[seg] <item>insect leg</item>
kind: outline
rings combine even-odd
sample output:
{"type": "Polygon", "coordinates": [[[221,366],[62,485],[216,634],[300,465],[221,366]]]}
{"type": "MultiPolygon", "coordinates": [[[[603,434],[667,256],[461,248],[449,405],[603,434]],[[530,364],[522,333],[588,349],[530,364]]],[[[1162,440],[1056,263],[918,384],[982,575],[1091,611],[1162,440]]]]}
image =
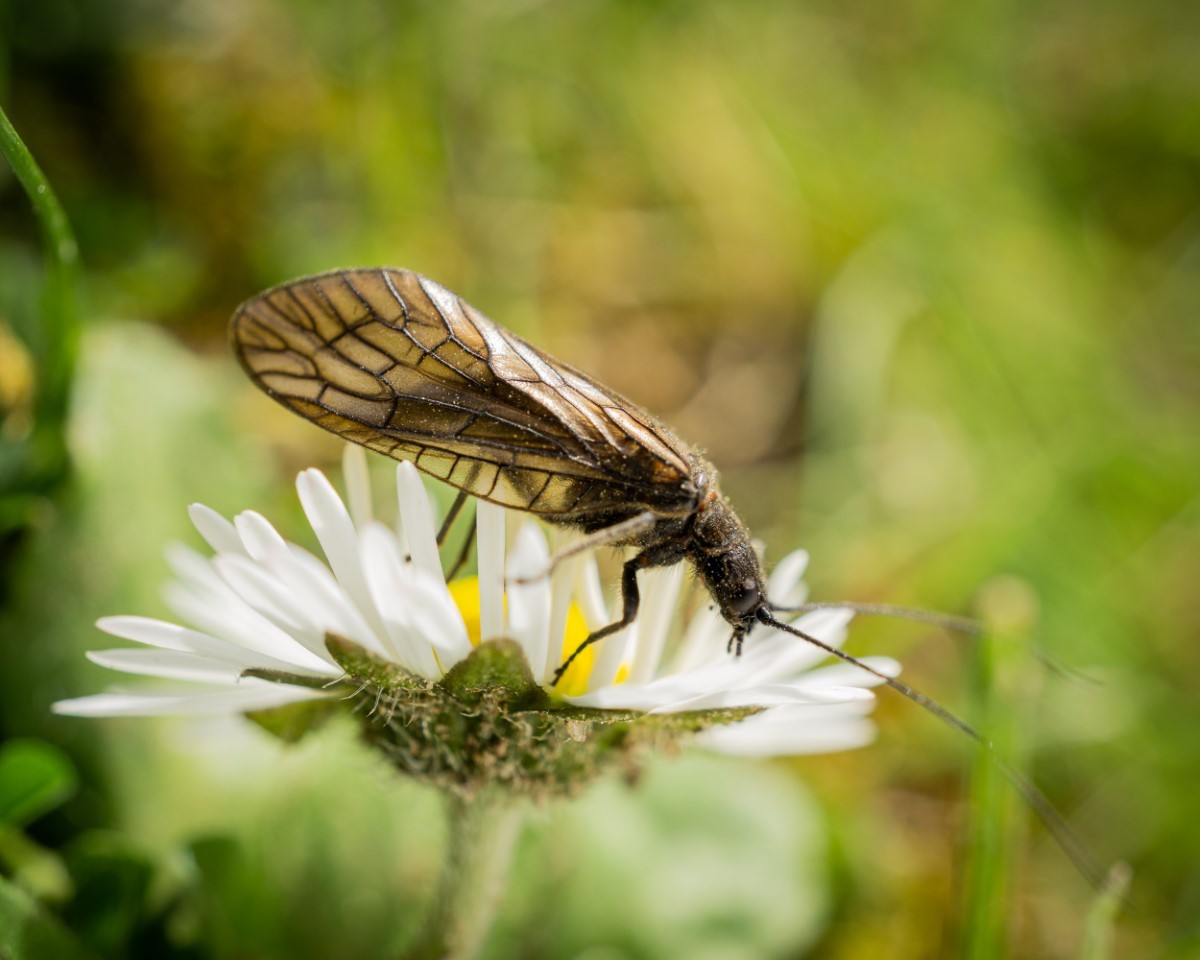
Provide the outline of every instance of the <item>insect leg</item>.
{"type": "Polygon", "coordinates": [[[727,653],[732,653],[737,657],[741,657],[744,643],[744,639],[747,632],[746,628],[739,625],[733,631],[727,644],[727,653]]]}
{"type": "Polygon", "coordinates": [[[648,564],[647,553],[642,553],[625,562],[622,569],[622,599],[623,613],[620,619],[590,634],[557,669],[552,680],[552,686],[557,685],[568,668],[585,648],[629,626],[636,618],[640,603],[640,596],[637,580],[637,572],[648,564]]]}
{"type": "Polygon", "coordinates": [[[457,558],[446,575],[446,581],[451,581],[456,577],[468,560],[471,550],[476,538],[477,516],[473,514],[468,529],[457,558]]]}
{"type": "Polygon", "coordinates": [[[659,519],[652,511],[645,511],[610,526],[601,528],[558,550],[551,556],[545,570],[535,576],[516,580],[519,585],[540,580],[550,575],[560,563],[580,553],[600,547],[614,545],[627,541],[652,528],[659,519]]]}
{"type": "Polygon", "coordinates": [[[466,490],[460,490],[448,511],[439,531],[438,531],[436,540],[439,547],[443,545],[446,538],[452,526],[462,509],[466,501],[468,494],[466,490]]]}

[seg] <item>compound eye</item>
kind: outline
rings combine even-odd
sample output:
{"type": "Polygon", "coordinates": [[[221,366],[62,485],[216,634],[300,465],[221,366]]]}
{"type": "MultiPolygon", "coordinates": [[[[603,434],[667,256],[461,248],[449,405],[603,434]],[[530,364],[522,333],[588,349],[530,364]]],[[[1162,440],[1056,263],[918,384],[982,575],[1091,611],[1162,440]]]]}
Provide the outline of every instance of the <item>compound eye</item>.
{"type": "Polygon", "coordinates": [[[756,583],[752,580],[745,580],[739,592],[731,600],[729,604],[731,611],[738,615],[744,615],[749,613],[757,607],[760,601],[760,592],[756,583]]]}

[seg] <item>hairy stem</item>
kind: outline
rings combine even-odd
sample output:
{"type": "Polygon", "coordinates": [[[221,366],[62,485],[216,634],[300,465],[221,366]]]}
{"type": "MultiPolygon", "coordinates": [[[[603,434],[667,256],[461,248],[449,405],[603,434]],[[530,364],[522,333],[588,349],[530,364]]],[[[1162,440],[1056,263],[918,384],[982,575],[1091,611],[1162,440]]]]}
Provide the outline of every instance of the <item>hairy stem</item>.
{"type": "Polygon", "coordinates": [[[435,899],[423,929],[404,956],[404,960],[473,960],[482,948],[502,899],[516,842],[519,835],[523,809],[519,803],[507,798],[483,795],[466,798],[447,794],[448,843],[446,855],[435,899]]]}

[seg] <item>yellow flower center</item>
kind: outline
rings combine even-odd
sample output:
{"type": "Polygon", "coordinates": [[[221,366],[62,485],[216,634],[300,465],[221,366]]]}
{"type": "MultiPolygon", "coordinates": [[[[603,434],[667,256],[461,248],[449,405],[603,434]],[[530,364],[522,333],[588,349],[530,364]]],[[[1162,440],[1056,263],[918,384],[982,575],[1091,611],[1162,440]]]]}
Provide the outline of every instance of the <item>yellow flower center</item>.
{"type": "MultiPolygon", "coordinates": [[[[448,585],[449,591],[463,618],[472,645],[477,646],[481,639],[481,612],[477,577],[471,576],[455,580],[448,585]]],[[[580,695],[586,692],[589,678],[594,666],[596,647],[586,649],[577,657],[555,688],[556,693],[571,696],[580,695]]],[[[589,633],[582,612],[573,602],[569,608],[562,640],[561,657],[564,661],[587,637],[589,633]]],[[[627,667],[622,666],[615,682],[622,682],[628,674],[627,667]]]]}

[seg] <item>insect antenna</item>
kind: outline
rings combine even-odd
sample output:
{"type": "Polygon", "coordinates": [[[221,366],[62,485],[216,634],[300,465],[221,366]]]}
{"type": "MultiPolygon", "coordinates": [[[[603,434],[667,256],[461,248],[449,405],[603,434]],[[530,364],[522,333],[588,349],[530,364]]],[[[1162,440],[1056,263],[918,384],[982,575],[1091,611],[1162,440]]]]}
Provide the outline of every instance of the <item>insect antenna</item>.
{"type": "Polygon", "coordinates": [[[1036,785],[1005,760],[990,740],[963,719],[912,687],[883,673],[848,653],[832,646],[811,635],[776,618],[765,606],[755,614],[760,622],[805,640],[832,655],[863,670],[970,738],[986,751],[991,760],[1043,823],[1065,855],[1095,889],[1102,891],[1108,887],[1108,872],[1101,867],[1055,807],[1036,785]]]}
{"type": "Polygon", "coordinates": [[[928,624],[971,636],[981,636],[984,632],[983,624],[977,620],[955,615],[888,604],[852,602],[821,601],[785,606],[771,605],[770,610],[775,613],[804,613],[822,609],[848,609],[864,615],[892,617],[928,624]]]}
{"type": "MultiPolygon", "coordinates": [[[[984,623],[968,617],[889,604],[848,601],[817,601],[785,606],[771,604],[770,608],[773,613],[804,613],[824,609],[849,609],[861,615],[891,617],[926,624],[975,638],[982,637],[985,632],[984,623]]],[[[1047,668],[1061,677],[1097,686],[1099,681],[1082,671],[1063,662],[1038,645],[1034,645],[1030,653],[1047,668]]]]}

